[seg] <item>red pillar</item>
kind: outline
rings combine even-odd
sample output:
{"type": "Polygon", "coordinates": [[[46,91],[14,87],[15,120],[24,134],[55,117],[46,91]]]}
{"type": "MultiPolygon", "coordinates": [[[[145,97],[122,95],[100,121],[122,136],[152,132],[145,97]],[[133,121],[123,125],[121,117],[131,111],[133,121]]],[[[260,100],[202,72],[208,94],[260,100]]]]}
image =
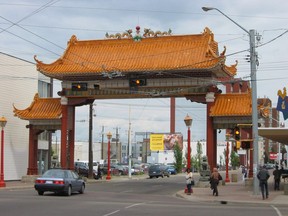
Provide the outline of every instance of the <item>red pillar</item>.
{"type": "Polygon", "coordinates": [[[249,171],[248,176],[249,178],[253,178],[253,149],[249,149],[248,148],[247,153],[249,152],[250,156],[249,165],[249,171]]]}
{"type": "Polygon", "coordinates": [[[106,180],[110,180],[111,179],[110,170],[110,162],[111,164],[110,160],[111,162],[110,156],[111,148],[110,150],[111,142],[110,144],[111,137],[108,137],[108,148],[107,152],[108,150],[107,154],[108,156],[107,157],[108,161],[107,172],[106,180]]]}
{"type": "Polygon", "coordinates": [[[217,167],[217,142],[216,135],[217,137],[216,131],[217,130],[213,129],[213,118],[209,116],[210,110],[211,108],[214,103],[210,102],[207,102],[207,132],[206,137],[207,143],[206,154],[207,152],[208,161],[211,170],[215,167],[217,167]]]}
{"type": "Polygon", "coordinates": [[[69,131],[69,156],[70,154],[69,161],[69,168],[70,170],[74,170],[74,157],[75,141],[75,106],[70,106],[71,114],[72,121],[71,122],[71,129],[69,131]]]}
{"type": "Polygon", "coordinates": [[[27,175],[36,175],[38,174],[37,161],[37,146],[38,142],[37,141],[37,137],[35,129],[33,129],[33,125],[29,125],[29,149],[28,162],[27,175]],[[35,153],[36,151],[36,155],[35,153]]]}
{"type": "Polygon", "coordinates": [[[170,100],[170,132],[171,134],[175,133],[175,97],[171,97],[170,100]]]}
{"type": "Polygon", "coordinates": [[[191,136],[190,125],[188,128],[188,133],[187,148],[187,169],[190,169],[191,167],[191,136]]]}
{"type": "Polygon", "coordinates": [[[226,175],[225,182],[230,182],[229,175],[229,170],[228,172],[229,168],[228,170],[229,158],[229,142],[227,138],[226,145],[226,159],[225,163],[226,167],[226,175]]]}
{"type": "Polygon", "coordinates": [[[6,184],[4,180],[4,127],[2,127],[1,132],[1,166],[0,181],[0,187],[6,187],[6,184]]]}
{"type": "Polygon", "coordinates": [[[65,168],[64,169],[68,168],[67,165],[67,142],[68,130],[67,132],[68,126],[68,110],[67,101],[65,101],[65,99],[67,100],[67,98],[62,98],[61,98],[62,110],[62,115],[61,124],[62,122],[61,129],[61,159],[60,157],[61,168],[65,168]],[[63,103],[62,100],[62,99],[63,99],[63,103]]]}

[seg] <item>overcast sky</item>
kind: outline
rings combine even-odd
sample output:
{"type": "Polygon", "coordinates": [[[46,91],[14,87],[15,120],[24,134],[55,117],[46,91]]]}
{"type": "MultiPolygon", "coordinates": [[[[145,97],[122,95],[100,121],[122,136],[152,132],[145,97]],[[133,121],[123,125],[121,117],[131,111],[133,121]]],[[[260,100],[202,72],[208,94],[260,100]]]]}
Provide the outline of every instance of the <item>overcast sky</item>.
{"type": "MultiPolygon", "coordinates": [[[[215,35],[215,39],[218,43],[220,52],[227,46],[226,56],[227,55],[226,65],[234,64],[238,60],[238,72],[236,76],[246,80],[250,80],[250,64],[245,59],[249,52],[240,52],[249,49],[249,39],[246,32],[215,10],[206,12],[201,9],[202,6],[216,7],[240,25],[246,30],[255,29],[259,35],[258,47],[259,65],[257,69],[257,96],[271,98],[273,107],[277,104],[277,91],[287,86],[288,70],[287,50],[288,46],[287,40],[288,18],[287,12],[288,0],[265,1],[257,0],[226,1],[180,0],[58,0],[53,1],[35,0],[28,1],[18,0],[0,0],[0,51],[34,63],[34,55],[45,63],[50,63],[56,60],[62,55],[71,36],[76,35],[79,40],[88,40],[103,39],[106,32],[111,33],[123,32],[128,29],[134,29],[138,24],[142,29],[147,28],[154,30],[166,31],[170,28],[173,35],[184,34],[197,34],[202,33],[205,27],[209,27],[215,35]]],[[[127,133],[130,120],[132,132],[170,132],[170,111],[169,107],[170,99],[155,99],[129,100],[107,100],[95,101],[94,140],[100,140],[101,127],[105,125],[105,132],[111,131],[115,137],[116,128],[119,127],[120,139],[124,142],[127,138],[127,133]]],[[[185,140],[187,130],[183,120],[187,113],[193,118],[192,133],[192,140],[206,139],[206,110],[204,105],[190,102],[184,99],[176,99],[176,131],[182,132],[185,140]]],[[[76,140],[88,141],[88,107],[77,108],[77,121],[83,120],[87,122],[76,122],[76,140]]],[[[56,92],[60,87],[60,82],[55,82],[56,92]]],[[[28,106],[33,98],[26,102],[28,106]]]]}

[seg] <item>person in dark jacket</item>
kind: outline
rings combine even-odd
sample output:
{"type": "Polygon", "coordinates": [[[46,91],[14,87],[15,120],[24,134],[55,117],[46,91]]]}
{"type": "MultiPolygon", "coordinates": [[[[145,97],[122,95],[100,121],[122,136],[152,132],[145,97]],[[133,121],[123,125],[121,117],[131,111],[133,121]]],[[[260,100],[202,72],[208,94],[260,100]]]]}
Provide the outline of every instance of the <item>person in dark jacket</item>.
{"type": "Polygon", "coordinates": [[[264,200],[266,196],[266,200],[267,199],[269,195],[268,186],[268,182],[267,182],[270,176],[270,175],[267,169],[266,168],[265,164],[260,170],[257,175],[258,181],[259,179],[259,187],[260,185],[263,200],[264,200]]]}
{"type": "Polygon", "coordinates": [[[280,190],[280,185],[281,175],[282,173],[278,166],[276,166],[274,172],[273,170],[274,182],[274,190],[280,190]]]}
{"type": "Polygon", "coordinates": [[[213,197],[214,195],[217,196],[219,195],[218,190],[218,185],[220,180],[222,180],[222,177],[218,171],[218,169],[217,168],[213,168],[213,171],[210,177],[210,180],[211,188],[213,191],[213,197]]]}

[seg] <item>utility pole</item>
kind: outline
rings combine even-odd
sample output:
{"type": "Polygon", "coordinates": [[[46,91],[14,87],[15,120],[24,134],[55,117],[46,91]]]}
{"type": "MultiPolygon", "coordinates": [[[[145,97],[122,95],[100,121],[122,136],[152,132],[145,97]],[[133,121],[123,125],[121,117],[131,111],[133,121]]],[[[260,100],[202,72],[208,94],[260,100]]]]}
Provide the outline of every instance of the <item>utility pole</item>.
{"type": "Polygon", "coordinates": [[[131,178],[131,161],[132,157],[131,153],[132,149],[131,142],[131,128],[130,113],[130,105],[129,108],[129,123],[128,138],[128,152],[129,166],[128,164],[129,170],[129,178],[131,178]]]}
{"type": "Polygon", "coordinates": [[[101,145],[101,159],[104,160],[104,127],[102,124],[101,138],[102,136],[101,145]]]}
{"type": "Polygon", "coordinates": [[[252,92],[252,127],[253,149],[253,191],[254,195],[258,195],[259,193],[259,182],[257,178],[257,175],[259,162],[258,137],[258,120],[257,99],[257,77],[256,75],[257,69],[256,67],[258,63],[258,56],[256,50],[255,42],[256,32],[254,29],[248,31],[243,27],[224,13],[220,10],[216,8],[210,7],[202,7],[202,10],[205,11],[216,10],[244,31],[249,35],[250,67],[251,84],[252,92]]]}
{"type": "MultiPolygon", "coordinates": [[[[119,138],[119,131],[120,127],[116,127],[115,130],[116,128],[116,158],[118,161],[118,157],[120,162],[121,162],[121,153],[120,155],[119,154],[118,148],[119,146],[118,147],[119,142],[118,144],[119,138]]],[[[120,154],[121,152],[120,150],[120,154]]]]}
{"type": "Polygon", "coordinates": [[[88,149],[89,153],[89,169],[88,178],[93,178],[93,149],[92,145],[93,141],[92,139],[93,123],[93,103],[89,104],[89,151],[88,149]]]}

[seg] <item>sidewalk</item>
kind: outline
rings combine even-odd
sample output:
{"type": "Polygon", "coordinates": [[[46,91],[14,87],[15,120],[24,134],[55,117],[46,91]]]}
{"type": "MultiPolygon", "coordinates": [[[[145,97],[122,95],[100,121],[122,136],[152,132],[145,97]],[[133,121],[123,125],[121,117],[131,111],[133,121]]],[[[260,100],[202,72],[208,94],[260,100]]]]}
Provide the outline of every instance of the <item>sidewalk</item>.
{"type": "MultiPolygon", "coordinates": [[[[201,187],[193,186],[193,192],[190,196],[184,193],[184,189],[178,192],[176,196],[189,200],[194,201],[219,202],[223,204],[230,203],[247,203],[253,204],[251,203],[262,204],[283,204],[287,205],[288,201],[288,195],[284,195],[284,183],[281,179],[280,187],[280,191],[274,191],[274,178],[271,173],[268,183],[269,191],[269,198],[264,200],[262,198],[261,191],[259,187],[259,194],[254,196],[253,185],[245,186],[243,179],[242,181],[242,176],[240,171],[229,171],[229,177],[232,174],[230,173],[237,174],[238,178],[238,182],[229,182],[224,185],[219,184],[218,188],[219,192],[219,196],[213,196],[210,187],[201,187]]],[[[223,180],[225,180],[225,173],[221,172],[222,177],[223,175],[223,180]]]]}

